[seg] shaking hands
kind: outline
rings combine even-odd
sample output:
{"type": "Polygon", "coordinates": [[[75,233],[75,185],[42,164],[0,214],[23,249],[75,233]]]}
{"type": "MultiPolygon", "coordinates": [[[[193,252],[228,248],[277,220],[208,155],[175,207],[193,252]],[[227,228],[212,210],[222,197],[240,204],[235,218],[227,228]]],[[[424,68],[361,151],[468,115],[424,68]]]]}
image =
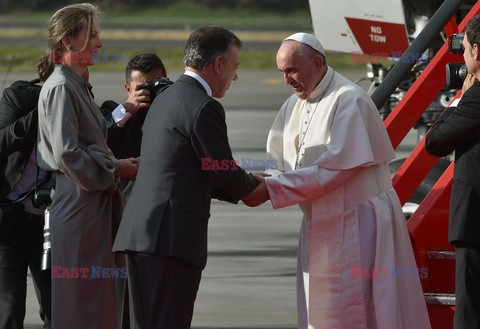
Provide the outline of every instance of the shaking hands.
{"type": "Polygon", "coordinates": [[[272,175],[265,173],[250,173],[258,183],[257,187],[249,194],[242,198],[243,203],[248,206],[253,207],[259,206],[265,202],[270,199],[267,187],[265,182],[265,178],[272,175]]]}

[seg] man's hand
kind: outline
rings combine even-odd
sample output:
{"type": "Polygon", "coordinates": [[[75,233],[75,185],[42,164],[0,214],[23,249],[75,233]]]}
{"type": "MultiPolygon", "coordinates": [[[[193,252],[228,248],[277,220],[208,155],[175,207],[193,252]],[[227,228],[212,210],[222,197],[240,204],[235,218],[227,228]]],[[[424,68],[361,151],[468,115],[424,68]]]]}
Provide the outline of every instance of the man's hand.
{"type": "Polygon", "coordinates": [[[265,202],[270,199],[267,187],[265,181],[265,177],[271,176],[270,174],[262,173],[250,173],[255,179],[259,183],[255,189],[249,194],[242,199],[243,203],[248,206],[253,207],[259,206],[265,202]]]}
{"type": "Polygon", "coordinates": [[[120,159],[119,162],[120,162],[118,171],[118,175],[119,177],[128,178],[132,178],[136,176],[139,164],[140,164],[140,158],[128,158],[126,159],[120,159]]]}
{"type": "Polygon", "coordinates": [[[128,98],[126,102],[122,104],[127,112],[133,115],[142,109],[148,108],[150,106],[151,102],[150,92],[144,88],[147,85],[144,83],[136,83],[135,81],[131,81],[128,89],[127,87],[128,98]]]}
{"type": "Polygon", "coordinates": [[[260,183],[264,181],[265,177],[270,177],[271,175],[272,174],[264,173],[255,173],[251,172],[250,175],[255,179],[257,183],[260,183]]]}
{"type": "Polygon", "coordinates": [[[462,88],[462,95],[476,82],[478,81],[476,77],[473,74],[469,73],[468,73],[464,81],[462,88]]]}

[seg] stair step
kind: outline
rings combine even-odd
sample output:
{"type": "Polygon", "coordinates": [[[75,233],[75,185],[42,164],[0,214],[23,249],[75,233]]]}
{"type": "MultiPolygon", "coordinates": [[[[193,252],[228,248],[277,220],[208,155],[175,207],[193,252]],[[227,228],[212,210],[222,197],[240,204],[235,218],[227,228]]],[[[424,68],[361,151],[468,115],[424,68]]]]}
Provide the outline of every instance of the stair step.
{"type": "Polygon", "coordinates": [[[455,294],[451,294],[433,293],[424,293],[426,304],[435,305],[454,305],[456,304],[455,299],[455,294]]]}
{"type": "Polygon", "coordinates": [[[427,250],[426,255],[427,259],[436,260],[455,260],[456,258],[455,251],[447,250],[427,250]]]}

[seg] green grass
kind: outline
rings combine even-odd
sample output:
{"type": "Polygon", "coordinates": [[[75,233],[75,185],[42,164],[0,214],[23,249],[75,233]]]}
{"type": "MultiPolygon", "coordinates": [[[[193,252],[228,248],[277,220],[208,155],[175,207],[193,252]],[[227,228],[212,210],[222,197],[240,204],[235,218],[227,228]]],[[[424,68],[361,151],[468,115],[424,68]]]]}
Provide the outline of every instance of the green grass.
{"type": "MultiPolygon", "coordinates": [[[[310,14],[307,10],[282,14],[270,12],[256,12],[241,10],[214,9],[201,6],[189,0],[181,0],[167,6],[160,6],[126,11],[120,1],[116,7],[102,8],[101,26],[107,28],[111,31],[120,30],[128,30],[133,27],[147,31],[151,28],[152,33],[172,28],[188,31],[202,25],[218,25],[230,28],[236,32],[241,30],[262,32],[271,31],[312,31],[310,14]]],[[[34,68],[43,53],[44,49],[32,46],[12,47],[2,44],[0,48],[0,74],[8,71],[19,72],[34,72],[34,68]]],[[[19,27],[19,21],[23,27],[35,27],[39,35],[34,37],[46,39],[45,30],[46,21],[54,13],[50,12],[17,12],[6,15],[0,15],[0,22],[4,27],[15,26],[19,27]]],[[[172,49],[156,48],[129,50],[117,49],[102,49],[102,53],[127,53],[129,58],[146,51],[153,51],[161,57],[168,69],[179,70],[183,68],[182,60],[183,54],[183,49],[172,49]]],[[[241,69],[253,70],[260,69],[276,69],[275,58],[275,50],[270,51],[242,51],[240,57],[241,69]]],[[[350,54],[330,53],[327,58],[329,65],[335,68],[341,68],[364,69],[365,64],[353,64],[350,54]]],[[[113,63],[97,63],[91,70],[98,70],[123,71],[125,67],[125,62],[115,62],[113,63]]],[[[0,34],[8,32],[0,30],[0,34]]]]}
{"type": "MultiPolygon", "coordinates": [[[[17,72],[31,72],[43,54],[43,48],[27,47],[0,47],[0,73],[4,73],[8,71],[17,72]]],[[[102,49],[102,54],[126,54],[128,59],[133,57],[138,54],[145,52],[154,52],[159,55],[168,70],[181,70],[183,67],[182,58],[183,60],[183,49],[156,49],[150,48],[148,49],[127,50],[115,49],[102,49]]],[[[262,69],[275,69],[275,52],[263,51],[265,52],[242,52],[240,56],[241,68],[249,70],[262,69]]],[[[104,64],[101,60],[91,67],[91,71],[123,71],[126,64],[122,56],[122,60],[114,60],[104,64]]]]}
{"type": "MultiPolygon", "coordinates": [[[[102,11],[101,26],[121,26],[126,27],[130,26],[160,28],[193,28],[204,25],[218,25],[233,29],[274,30],[300,30],[311,31],[312,25],[309,10],[303,10],[286,14],[271,12],[256,12],[249,10],[235,10],[220,8],[211,8],[203,6],[188,0],[174,2],[169,5],[159,5],[147,8],[141,8],[137,6],[134,10],[122,6],[120,1],[116,7],[105,7],[99,6],[102,11]]],[[[0,22],[6,26],[22,22],[23,26],[43,26],[56,10],[50,12],[26,11],[13,12],[8,15],[0,15],[0,22]]]]}
{"type": "Polygon", "coordinates": [[[37,63],[43,54],[44,50],[40,48],[32,47],[0,47],[0,73],[4,73],[8,71],[17,72],[34,72],[36,63],[37,63]]]}
{"type": "MultiPolygon", "coordinates": [[[[0,73],[4,73],[8,71],[17,72],[34,72],[35,66],[43,54],[44,49],[33,47],[0,47],[0,73]]],[[[161,58],[168,70],[180,70],[184,68],[182,63],[183,53],[183,49],[161,49],[149,48],[147,49],[128,50],[116,49],[102,49],[103,54],[113,53],[118,54],[125,53],[127,58],[131,58],[138,54],[145,52],[156,52],[161,58]]],[[[276,70],[275,55],[275,51],[260,51],[252,52],[242,51],[240,54],[240,66],[242,70],[276,70]]],[[[327,58],[328,64],[337,69],[356,69],[361,70],[365,69],[365,64],[358,64],[352,63],[351,54],[333,53],[328,53],[327,58]]],[[[98,62],[90,69],[93,71],[123,71],[126,64],[124,60],[115,60],[108,63],[98,62]]]]}

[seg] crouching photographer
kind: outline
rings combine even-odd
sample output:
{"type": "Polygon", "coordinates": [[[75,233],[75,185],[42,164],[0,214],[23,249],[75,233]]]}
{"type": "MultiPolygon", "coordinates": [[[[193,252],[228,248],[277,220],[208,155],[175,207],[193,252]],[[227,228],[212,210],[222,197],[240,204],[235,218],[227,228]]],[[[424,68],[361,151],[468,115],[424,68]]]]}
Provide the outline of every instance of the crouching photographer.
{"type": "Polygon", "coordinates": [[[436,156],[442,157],[454,152],[454,173],[449,212],[449,242],[455,246],[456,256],[455,290],[456,304],[454,318],[454,329],[475,329],[480,328],[480,224],[478,218],[480,214],[480,173],[478,169],[480,164],[480,84],[478,80],[480,76],[480,16],[476,15],[467,23],[465,33],[462,40],[462,48],[457,44],[458,53],[463,55],[466,71],[468,75],[464,78],[461,98],[455,106],[448,107],[434,124],[426,136],[426,148],[429,153],[436,156]]]}
{"type": "Polygon", "coordinates": [[[51,310],[50,304],[51,298],[51,291],[50,271],[41,271],[43,248],[44,214],[47,205],[34,202],[35,191],[52,184],[51,175],[39,169],[36,164],[36,151],[35,147],[37,132],[37,101],[41,86],[37,84],[39,80],[34,81],[18,81],[5,89],[0,100],[0,211],[0,329],[22,329],[26,307],[27,271],[29,270],[31,274],[40,306],[40,316],[44,322],[43,328],[50,328],[51,310]]]}

